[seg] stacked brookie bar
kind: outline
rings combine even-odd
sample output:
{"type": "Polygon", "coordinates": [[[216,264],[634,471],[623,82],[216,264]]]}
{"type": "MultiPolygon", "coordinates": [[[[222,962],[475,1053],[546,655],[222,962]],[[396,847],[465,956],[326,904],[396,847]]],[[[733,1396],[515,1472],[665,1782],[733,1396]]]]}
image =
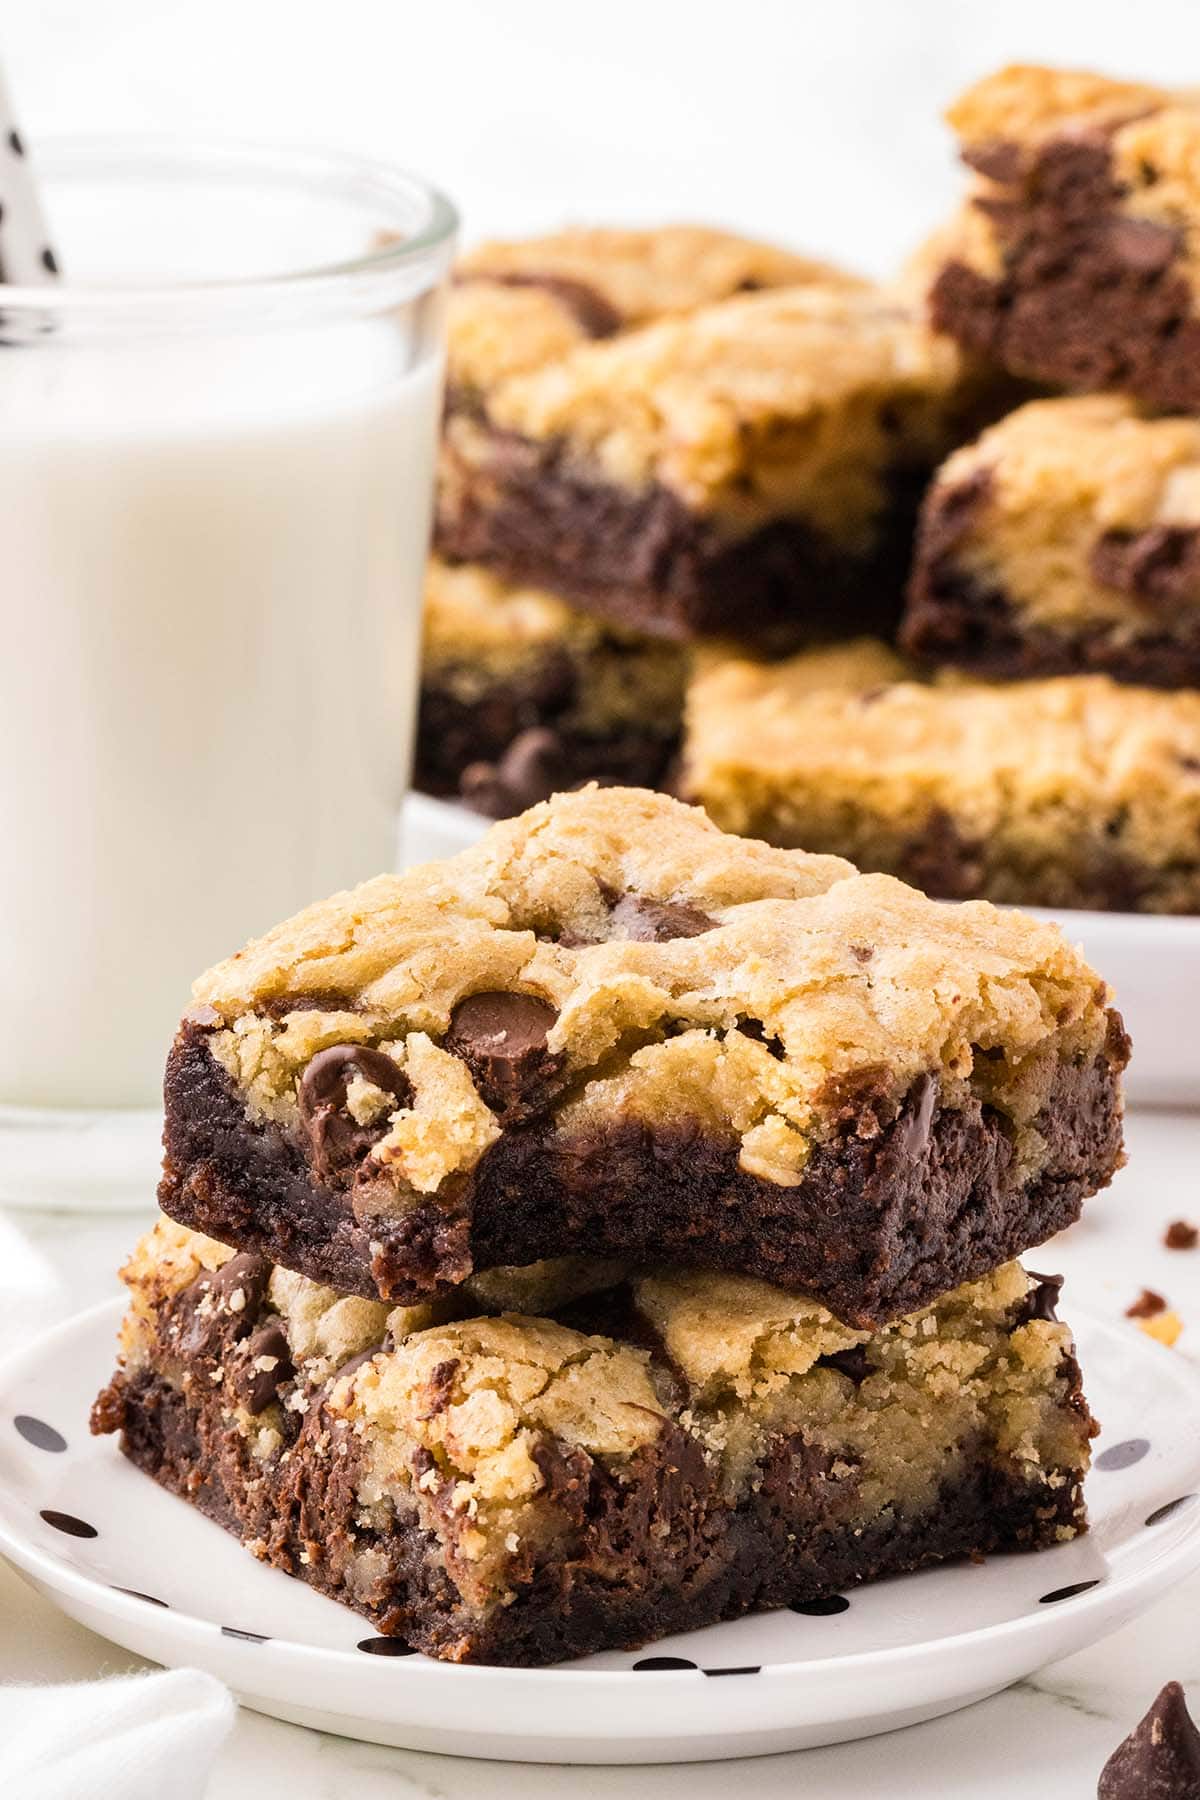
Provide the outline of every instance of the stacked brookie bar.
{"type": "Polygon", "coordinates": [[[1200,105],[1194,97],[1062,71],[1016,67],[979,83],[950,110],[974,184],[966,206],[888,291],[713,233],[586,234],[485,251],[460,288],[437,529],[444,559],[431,573],[421,783],[498,816],[589,775],[662,784],[702,804],[725,829],[846,856],[949,897],[1157,912],[1200,912],[1200,105]],[[564,309],[556,276],[570,275],[570,303],[604,342],[582,342],[582,323],[543,339],[502,321],[501,308],[564,309]],[[579,292],[631,296],[587,312],[579,292]],[[722,299],[752,283],[770,291],[722,299]]]}
{"type": "Polygon", "coordinates": [[[317,904],[201,977],[167,1064],[163,1220],[133,1255],[118,1372],[97,1403],[96,1420],[147,1473],[238,1535],[256,1555],[349,1604],[414,1647],[447,1659],[542,1663],[772,1607],[814,1601],[864,1579],[962,1555],[1050,1545],[1080,1532],[1091,1423],[1053,1279],[1026,1274],[1013,1258],[1069,1222],[1121,1161],[1120,1073],[1128,1047],[1103,985],[1055,928],[978,903],[951,911],[889,877],[723,834],[697,810],[648,791],[591,787],[496,826],[472,851],[317,904]]]}

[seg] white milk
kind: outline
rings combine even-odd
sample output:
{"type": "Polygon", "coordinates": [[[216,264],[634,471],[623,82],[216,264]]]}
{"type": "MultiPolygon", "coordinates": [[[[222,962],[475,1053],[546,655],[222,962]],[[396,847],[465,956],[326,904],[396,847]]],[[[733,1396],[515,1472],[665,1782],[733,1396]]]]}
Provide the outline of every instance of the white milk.
{"type": "Polygon", "coordinates": [[[0,555],[4,628],[0,670],[0,1103],[67,1108],[156,1104],[168,1041],[197,972],[306,903],[394,865],[396,811],[406,777],[416,678],[420,575],[429,525],[439,372],[429,359],[407,373],[398,334],[375,322],[124,348],[96,344],[0,348],[0,555]]]}

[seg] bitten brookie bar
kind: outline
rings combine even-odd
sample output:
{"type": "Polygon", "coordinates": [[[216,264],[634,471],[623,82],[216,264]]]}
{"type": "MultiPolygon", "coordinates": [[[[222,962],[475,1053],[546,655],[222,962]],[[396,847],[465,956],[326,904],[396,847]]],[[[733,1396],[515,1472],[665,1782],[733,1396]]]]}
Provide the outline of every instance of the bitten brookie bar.
{"type": "Polygon", "coordinates": [[[1054,1320],[1055,1287],[1011,1264],[874,1334],[846,1327],[812,1301],[740,1278],[654,1273],[576,1309],[576,1325],[514,1314],[439,1319],[349,1297],[164,1222],[141,1243],[124,1275],[131,1292],[117,1375],[95,1403],[94,1429],[119,1432],[130,1460],[240,1537],[256,1555],[352,1606],[414,1647],[449,1660],[539,1664],[834,1593],[852,1583],[960,1555],[1055,1544],[1085,1528],[1081,1489],[1092,1428],[1066,1326],[1054,1320]]]}
{"type": "Polygon", "coordinates": [[[855,1325],[874,1325],[909,1311],[1064,1227],[1121,1161],[1120,1075],[1128,1045],[1103,985],[1056,928],[977,903],[951,911],[885,875],[859,876],[848,863],[725,836],[696,809],[638,790],[591,790],[557,798],[491,830],[482,843],[448,862],[378,879],[299,914],[200,979],[167,1065],[163,1209],[180,1222],[355,1294],[407,1300],[438,1292],[477,1270],[564,1254],[628,1255],[752,1274],[808,1292],[855,1325]]]}

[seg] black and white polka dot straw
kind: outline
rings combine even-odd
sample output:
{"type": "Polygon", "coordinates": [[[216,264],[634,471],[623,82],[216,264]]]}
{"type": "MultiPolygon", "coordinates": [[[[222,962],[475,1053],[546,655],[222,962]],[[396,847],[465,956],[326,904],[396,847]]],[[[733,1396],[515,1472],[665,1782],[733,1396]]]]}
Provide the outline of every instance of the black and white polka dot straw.
{"type": "Polygon", "coordinates": [[[18,127],[4,74],[0,69],[0,284],[23,287],[49,284],[59,277],[59,262],[49,238],[31,161],[18,127]]]}

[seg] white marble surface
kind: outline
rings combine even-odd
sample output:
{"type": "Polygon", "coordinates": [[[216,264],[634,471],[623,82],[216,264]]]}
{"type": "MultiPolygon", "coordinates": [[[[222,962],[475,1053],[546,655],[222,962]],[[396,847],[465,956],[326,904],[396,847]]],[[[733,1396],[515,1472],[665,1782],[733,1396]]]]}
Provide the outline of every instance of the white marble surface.
{"type": "MultiPolygon", "coordinates": [[[[1182,1679],[1200,1716],[1200,1574],[1184,1584],[1147,1616],[1094,1647],[1046,1669],[994,1699],[940,1721],[860,1743],[739,1763],[583,1770],[471,1761],[385,1749],[306,1731],[243,1710],[211,1783],[209,1800],[233,1800],[250,1792],[296,1800],[326,1800],[352,1790],[356,1800],[414,1796],[459,1800],[547,1800],[583,1793],[605,1800],[722,1800],[744,1781],[764,1800],[817,1792],[827,1800],[888,1800],[919,1792],[930,1800],[1019,1800],[1050,1793],[1058,1800],[1091,1800],[1102,1762],[1168,1678],[1182,1679]]],[[[1066,1299],[1115,1318],[1144,1285],[1160,1290],[1189,1323],[1177,1351],[1200,1358],[1200,1252],[1168,1252],[1160,1242],[1167,1221],[1183,1216],[1200,1223],[1200,1115],[1140,1113],[1129,1119],[1130,1163],[1107,1193],[1089,1203],[1083,1222],[1028,1260],[1037,1268],[1066,1272],[1066,1299]]],[[[0,1682],[87,1679],[140,1666],[137,1659],[66,1621],[0,1563],[0,1682]]],[[[23,1213],[13,1221],[39,1246],[62,1282],[62,1307],[83,1307],[115,1291],[115,1267],[145,1221],[133,1216],[23,1213]]]]}

